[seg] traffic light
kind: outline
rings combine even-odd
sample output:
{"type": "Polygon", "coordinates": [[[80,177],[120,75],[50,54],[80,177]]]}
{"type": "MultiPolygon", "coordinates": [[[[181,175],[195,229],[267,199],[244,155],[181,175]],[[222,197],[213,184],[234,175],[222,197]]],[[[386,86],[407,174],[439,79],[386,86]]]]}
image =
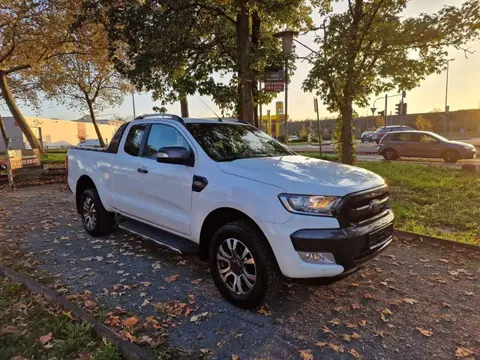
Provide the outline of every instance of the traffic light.
{"type": "Polygon", "coordinates": [[[400,109],[402,105],[401,103],[397,104],[395,106],[395,111],[396,115],[400,115],[401,114],[400,109]]]}
{"type": "Polygon", "coordinates": [[[385,115],[385,111],[379,111],[378,114],[379,115],[382,117],[386,116],[385,115]]]}
{"type": "Polygon", "coordinates": [[[407,115],[407,103],[403,103],[402,114],[403,115],[407,115]]]}

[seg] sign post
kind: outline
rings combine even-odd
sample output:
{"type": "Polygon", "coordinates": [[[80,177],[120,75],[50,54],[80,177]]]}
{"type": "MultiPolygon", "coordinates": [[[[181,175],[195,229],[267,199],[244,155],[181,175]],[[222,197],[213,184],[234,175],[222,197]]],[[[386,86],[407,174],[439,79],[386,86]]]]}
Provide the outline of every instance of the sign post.
{"type": "Polygon", "coordinates": [[[322,156],[322,138],[320,120],[319,115],[318,100],[315,96],[314,101],[314,110],[317,116],[318,137],[319,145],[320,156],[322,156]]]}

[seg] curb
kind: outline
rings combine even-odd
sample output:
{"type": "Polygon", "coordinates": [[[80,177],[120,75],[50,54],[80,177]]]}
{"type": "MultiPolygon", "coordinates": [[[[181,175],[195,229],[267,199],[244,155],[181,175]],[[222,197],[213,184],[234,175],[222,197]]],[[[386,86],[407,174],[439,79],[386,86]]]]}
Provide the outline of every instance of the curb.
{"type": "Polygon", "coordinates": [[[395,230],[395,236],[402,240],[413,241],[418,241],[422,242],[424,241],[429,243],[438,244],[444,245],[451,248],[455,250],[458,248],[467,249],[476,251],[480,251],[480,246],[478,245],[469,244],[456,242],[449,240],[418,234],[399,230],[395,230]]]}
{"type": "Polygon", "coordinates": [[[28,276],[16,272],[10,269],[0,265],[0,273],[11,280],[15,282],[23,284],[26,288],[33,292],[41,294],[50,302],[60,306],[66,310],[70,311],[74,317],[92,325],[93,325],[99,338],[107,338],[119,351],[125,359],[140,360],[149,360],[152,358],[144,352],[140,347],[125,340],[112,330],[98,321],[92,316],[68,301],[64,298],[59,296],[52,290],[28,276]]]}

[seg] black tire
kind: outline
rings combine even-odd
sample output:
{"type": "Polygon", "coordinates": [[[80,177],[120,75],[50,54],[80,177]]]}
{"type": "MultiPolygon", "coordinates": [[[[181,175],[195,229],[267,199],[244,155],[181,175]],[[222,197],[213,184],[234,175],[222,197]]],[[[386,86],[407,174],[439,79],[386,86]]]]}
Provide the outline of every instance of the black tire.
{"type": "MultiPolygon", "coordinates": [[[[271,298],[280,288],[282,283],[282,278],[273,254],[267,243],[265,237],[253,226],[247,222],[243,221],[238,221],[224,224],[214,235],[209,248],[209,259],[210,271],[216,285],[222,296],[236,306],[245,309],[249,309],[258,306],[267,299],[271,298]],[[233,240],[238,240],[236,247],[237,251],[244,253],[244,247],[248,249],[254,264],[246,264],[243,260],[238,260],[241,264],[233,264],[236,260],[231,256],[232,262],[228,261],[228,267],[226,262],[219,260],[217,265],[217,257],[224,256],[218,252],[221,245],[223,250],[228,249],[228,241],[233,240]],[[243,271],[253,274],[254,267],[256,278],[252,286],[249,279],[251,288],[242,295],[233,291],[227,285],[230,281],[238,278],[239,285],[242,291],[248,287],[246,277],[243,271]],[[221,270],[231,269],[226,273],[224,282],[220,273],[220,266],[226,266],[221,270]],[[234,272],[234,265],[236,265],[239,274],[237,278],[234,272]],[[243,280],[239,280],[243,276],[243,280]],[[249,268],[247,272],[247,265],[249,268]]],[[[231,251],[229,255],[233,255],[231,251]]],[[[231,285],[236,289],[235,285],[231,285]]]]}
{"type": "Polygon", "coordinates": [[[94,236],[100,236],[110,234],[115,224],[115,214],[110,212],[106,211],[95,188],[85,189],[80,198],[80,206],[82,221],[87,232],[94,236]],[[89,218],[94,219],[93,222],[89,222],[89,218]]]}
{"type": "Polygon", "coordinates": [[[390,148],[386,148],[382,153],[382,154],[386,161],[387,160],[395,160],[399,157],[398,156],[395,150],[390,148]]]}
{"type": "Polygon", "coordinates": [[[446,150],[443,156],[444,161],[447,163],[456,163],[460,158],[460,154],[455,150],[446,150]]]}

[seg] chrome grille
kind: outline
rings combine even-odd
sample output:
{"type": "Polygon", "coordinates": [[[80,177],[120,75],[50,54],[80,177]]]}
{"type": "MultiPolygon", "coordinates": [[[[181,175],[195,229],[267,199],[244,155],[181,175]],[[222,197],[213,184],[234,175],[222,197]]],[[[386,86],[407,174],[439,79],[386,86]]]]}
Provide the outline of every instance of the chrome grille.
{"type": "Polygon", "coordinates": [[[342,201],[337,209],[336,214],[337,218],[342,226],[361,225],[382,217],[387,214],[387,213],[390,208],[388,186],[382,186],[377,188],[348,195],[342,201]]]}

